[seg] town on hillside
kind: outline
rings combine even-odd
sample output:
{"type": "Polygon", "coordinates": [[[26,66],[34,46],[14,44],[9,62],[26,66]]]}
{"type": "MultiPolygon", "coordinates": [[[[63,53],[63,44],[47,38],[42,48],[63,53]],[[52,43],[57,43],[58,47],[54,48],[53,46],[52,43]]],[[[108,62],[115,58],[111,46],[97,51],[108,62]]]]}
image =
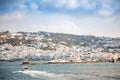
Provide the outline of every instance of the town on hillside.
{"type": "Polygon", "coordinates": [[[49,61],[49,63],[62,62],[66,62],[70,63],[74,62],[76,63],[89,62],[113,62],[120,61],[120,38],[100,37],[98,37],[90,35],[75,35],[71,34],[55,33],[45,32],[41,31],[37,32],[12,32],[6,31],[4,32],[0,32],[0,61],[7,60],[21,60],[25,59],[32,60],[42,60],[49,61]]]}

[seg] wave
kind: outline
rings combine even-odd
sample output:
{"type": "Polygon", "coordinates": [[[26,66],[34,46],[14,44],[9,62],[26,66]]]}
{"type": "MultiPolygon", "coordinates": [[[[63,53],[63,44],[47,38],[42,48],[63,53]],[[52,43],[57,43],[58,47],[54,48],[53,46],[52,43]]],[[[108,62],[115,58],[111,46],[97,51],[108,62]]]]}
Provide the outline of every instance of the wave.
{"type": "MultiPolygon", "coordinates": [[[[53,80],[59,80],[63,77],[64,78],[64,76],[59,74],[51,73],[45,71],[41,71],[32,70],[28,71],[15,71],[12,73],[21,73],[29,75],[36,78],[41,78],[45,79],[46,78],[50,80],[50,79],[53,80]]],[[[64,80],[65,79],[63,79],[63,80],[64,80]]]]}
{"type": "Polygon", "coordinates": [[[89,74],[85,74],[81,73],[77,74],[79,73],[73,73],[69,72],[65,73],[60,73],[58,74],[52,73],[45,71],[29,70],[31,71],[15,71],[12,73],[18,73],[27,74],[24,76],[29,75],[34,78],[38,78],[40,80],[83,80],[81,79],[86,80],[84,79],[89,80],[89,78],[93,79],[94,80],[101,80],[98,78],[101,78],[105,80],[106,78],[105,77],[97,76],[89,74]]]}

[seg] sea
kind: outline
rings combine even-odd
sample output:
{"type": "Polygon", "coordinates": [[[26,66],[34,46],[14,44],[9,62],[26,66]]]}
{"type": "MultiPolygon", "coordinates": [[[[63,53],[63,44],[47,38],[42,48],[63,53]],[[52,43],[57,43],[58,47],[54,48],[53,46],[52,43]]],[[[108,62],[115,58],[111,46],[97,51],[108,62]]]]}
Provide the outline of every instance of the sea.
{"type": "Polygon", "coordinates": [[[24,71],[20,70],[22,69],[21,61],[10,62],[8,61],[1,61],[0,64],[0,80],[120,80],[120,63],[111,63],[107,62],[95,63],[89,63],[73,64],[45,64],[41,61],[31,61],[34,63],[40,63],[38,64],[33,64],[29,65],[30,70],[28,71],[24,71]]]}

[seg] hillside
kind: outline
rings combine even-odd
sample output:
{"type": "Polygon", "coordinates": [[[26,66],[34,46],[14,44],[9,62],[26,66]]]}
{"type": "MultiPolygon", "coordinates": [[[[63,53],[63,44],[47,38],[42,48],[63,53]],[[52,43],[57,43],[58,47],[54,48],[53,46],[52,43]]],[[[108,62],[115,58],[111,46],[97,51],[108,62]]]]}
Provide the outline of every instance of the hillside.
{"type": "Polygon", "coordinates": [[[101,37],[90,36],[84,35],[62,34],[64,33],[54,33],[39,31],[41,32],[20,32],[12,33],[8,31],[6,32],[1,32],[0,35],[0,60],[9,60],[13,59],[20,60],[26,58],[30,60],[52,60],[59,59],[74,60],[75,58],[75,62],[77,60],[84,62],[89,61],[111,61],[114,59],[119,59],[120,55],[120,38],[101,37]]]}
{"type": "MultiPolygon", "coordinates": [[[[53,44],[60,44],[70,47],[74,45],[76,46],[83,47],[91,47],[95,49],[99,48],[103,49],[100,51],[107,52],[113,51],[118,52],[120,52],[120,38],[116,38],[104,37],[97,37],[89,35],[88,36],[86,35],[78,35],[68,34],[58,33],[54,33],[39,31],[41,32],[33,32],[35,33],[29,32],[21,32],[13,33],[5,32],[1,33],[1,35],[2,37],[2,34],[7,35],[7,37],[6,41],[2,41],[2,38],[0,44],[10,43],[11,45],[16,46],[20,45],[20,42],[25,45],[29,46],[32,45],[38,45],[36,44],[40,45],[41,43],[50,44],[50,43],[53,44]]],[[[49,47],[48,49],[50,49],[49,47]]]]}

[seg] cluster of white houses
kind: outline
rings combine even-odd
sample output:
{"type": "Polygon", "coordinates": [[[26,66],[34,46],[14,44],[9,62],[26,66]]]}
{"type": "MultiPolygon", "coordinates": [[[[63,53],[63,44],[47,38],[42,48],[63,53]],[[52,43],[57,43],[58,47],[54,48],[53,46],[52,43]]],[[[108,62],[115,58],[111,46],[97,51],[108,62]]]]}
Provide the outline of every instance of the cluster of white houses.
{"type": "MultiPolygon", "coordinates": [[[[70,60],[82,62],[85,61],[109,61],[116,60],[120,58],[120,40],[116,41],[109,40],[111,39],[109,38],[104,39],[106,40],[101,39],[96,42],[95,44],[88,46],[72,45],[70,46],[62,45],[67,43],[63,41],[60,41],[60,43],[56,43],[58,44],[52,42],[52,38],[47,38],[44,36],[50,36],[50,34],[48,33],[41,34],[41,32],[36,33],[38,34],[30,33],[25,33],[25,35],[24,35],[21,33],[17,33],[1,34],[0,37],[0,42],[6,42],[7,39],[13,39],[17,37],[17,39],[32,40],[38,40],[38,43],[33,43],[25,45],[24,43],[23,45],[21,41],[19,45],[14,46],[8,43],[2,44],[0,46],[0,60],[9,60],[13,59],[20,60],[26,58],[30,60],[56,60],[60,59],[69,61],[70,60]],[[42,42],[43,38],[45,40],[47,40],[47,42],[42,42]],[[101,44],[103,44],[103,46],[101,47],[97,47],[101,44]],[[109,49],[105,50],[109,47],[109,49]]],[[[91,41],[94,42],[94,40],[91,41]]]]}
{"type": "Polygon", "coordinates": [[[34,47],[28,47],[24,45],[18,46],[13,46],[9,44],[3,44],[5,45],[1,45],[0,48],[0,60],[13,60],[11,59],[20,60],[24,59],[35,60],[61,60],[59,59],[64,60],[72,60],[78,62],[83,62],[87,61],[91,62],[96,61],[109,61],[118,60],[120,58],[120,54],[118,53],[113,53],[99,52],[95,52],[83,51],[79,51],[76,46],[70,47],[65,46],[60,44],[58,45],[54,45],[55,50],[54,48],[54,50],[47,50],[37,49],[34,47]]]}

